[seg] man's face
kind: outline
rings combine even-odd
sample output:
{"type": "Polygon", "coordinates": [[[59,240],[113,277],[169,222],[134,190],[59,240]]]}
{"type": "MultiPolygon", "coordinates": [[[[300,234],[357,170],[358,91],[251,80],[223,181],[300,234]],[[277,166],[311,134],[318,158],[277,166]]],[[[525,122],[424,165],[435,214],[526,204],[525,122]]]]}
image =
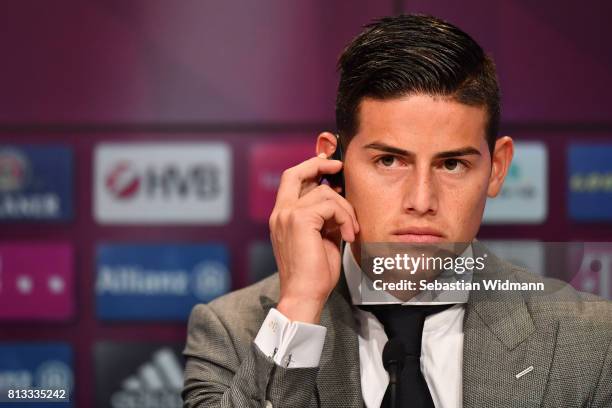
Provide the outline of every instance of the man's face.
{"type": "Polygon", "coordinates": [[[395,99],[385,100],[363,99],[360,105],[358,132],[348,145],[345,155],[346,198],[354,207],[360,227],[356,247],[361,242],[470,242],[476,235],[480,225],[487,195],[491,193],[491,158],[485,136],[486,114],[485,108],[468,106],[445,98],[422,95],[413,95],[395,99]]]}

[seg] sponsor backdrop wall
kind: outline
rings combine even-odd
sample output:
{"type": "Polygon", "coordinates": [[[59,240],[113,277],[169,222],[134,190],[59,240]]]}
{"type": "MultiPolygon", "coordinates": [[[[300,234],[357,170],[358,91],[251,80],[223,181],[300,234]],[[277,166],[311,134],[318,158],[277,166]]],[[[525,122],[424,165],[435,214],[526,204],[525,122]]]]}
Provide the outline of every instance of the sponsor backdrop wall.
{"type": "MultiPolygon", "coordinates": [[[[73,407],[178,406],[186,322],[191,307],[270,275],[276,266],[268,241],[268,217],[282,170],[313,155],[316,132],[334,129],[335,60],[346,43],[372,18],[402,11],[431,13],[450,20],[471,33],[496,59],[503,93],[503,131],[518,140],[515,161],[501,196],[487,205],[481,236],[500,254],[545,275],[547,255],[540,244],[545,241],[612,241],[612,106],[610,102],[612,54],[605,40],[612,32],[605,18],[612,10],[608,3],[501,1],[473,0],[458,7],[454,1],[347,1],[181,2],[133,1],[8,2],[0,18],[4,34],[0,40],[3,57],[0,106],[0,384],[23,388],[35,386],[69,389],[73,407]]],[[[573,282],[576,286],[609,297],[612,292],[612,246],[603,244],[591,250],[588,266],[573,282]]]]}

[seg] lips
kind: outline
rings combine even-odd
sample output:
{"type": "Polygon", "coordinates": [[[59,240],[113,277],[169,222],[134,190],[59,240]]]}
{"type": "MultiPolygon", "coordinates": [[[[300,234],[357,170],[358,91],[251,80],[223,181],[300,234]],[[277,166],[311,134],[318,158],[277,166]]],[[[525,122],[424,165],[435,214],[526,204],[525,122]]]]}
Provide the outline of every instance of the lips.
{"type": "Polygon", "coordinates": [[[392,231],[392,234],[398,241],[403,242],[430,243],[441,242],[444,240],[444,234],[437,230],[432,228],[406,227],[408,228],[403,228],[392,231]]]}

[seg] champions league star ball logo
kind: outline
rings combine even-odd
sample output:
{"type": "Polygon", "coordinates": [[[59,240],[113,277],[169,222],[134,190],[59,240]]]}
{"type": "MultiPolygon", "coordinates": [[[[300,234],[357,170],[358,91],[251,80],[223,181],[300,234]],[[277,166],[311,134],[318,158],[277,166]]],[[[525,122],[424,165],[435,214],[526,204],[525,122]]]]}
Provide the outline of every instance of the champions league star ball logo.
{"type": "Polygon", "coordinates": [[[27,159],[16,150],[9,149],[0,150],[0,192],[9,192],[19,190],[26,184],[29,174],[29,165],[27,159]]]}
{"type": "Polygon", "coordinates": [[[118,199],[126,200],[134,198],[134,197],[139,190],[141,184],[140,177],[130,164],[128,161],[123,161],[116,164],[107,175],[105,180],[105,184],[109,192],[118,199]]]}

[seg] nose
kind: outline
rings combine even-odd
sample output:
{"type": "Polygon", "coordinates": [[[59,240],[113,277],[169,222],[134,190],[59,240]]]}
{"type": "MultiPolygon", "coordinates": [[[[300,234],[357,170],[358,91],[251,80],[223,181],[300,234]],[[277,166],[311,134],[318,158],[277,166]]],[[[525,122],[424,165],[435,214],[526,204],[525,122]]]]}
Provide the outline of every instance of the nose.
{"type": "Polygon", "coordinates": [[[406,213],[421,216],[437,214],[438,204],[438,196],[436,183],[430,168],[424,168],[415,166],[406,179],[404,185],[404,194],[402,207],[406,213]]]}

